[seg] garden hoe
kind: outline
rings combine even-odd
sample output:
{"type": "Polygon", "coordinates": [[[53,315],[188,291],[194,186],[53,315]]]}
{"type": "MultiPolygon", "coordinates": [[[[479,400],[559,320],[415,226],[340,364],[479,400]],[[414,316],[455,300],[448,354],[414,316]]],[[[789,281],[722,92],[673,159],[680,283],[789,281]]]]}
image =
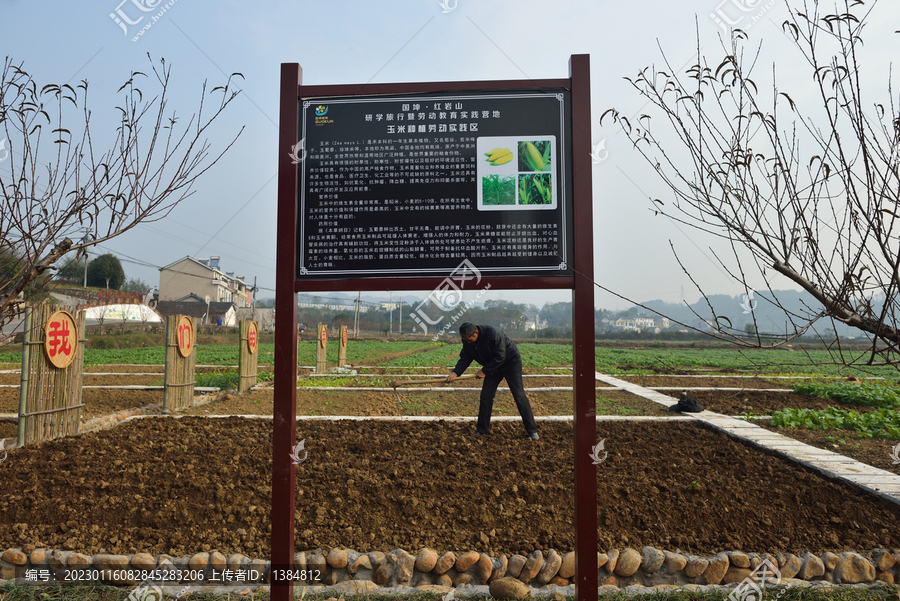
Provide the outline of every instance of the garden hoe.
{"type": "MultiPolygon", "coordinates": [[[[432,383],[430,384],[446,383],[446,376],[436,378],[429,378],[404,381],[393,381],[392,385],[394,392],[398,397],[398,401],[402,399],[396,389],[400,386],[432,383]]],[[[470,379],[475,377],[475,374],[467,374],[465,375],[459,376],[454,380],[470,379]]]]}

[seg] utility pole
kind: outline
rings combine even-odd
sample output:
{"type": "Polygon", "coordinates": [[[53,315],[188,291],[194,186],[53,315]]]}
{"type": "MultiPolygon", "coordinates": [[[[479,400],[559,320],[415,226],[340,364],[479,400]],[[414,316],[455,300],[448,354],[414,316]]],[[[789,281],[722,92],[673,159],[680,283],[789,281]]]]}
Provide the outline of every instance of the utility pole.
{"type": "Polygon", "coordinates": [[[403,335],[402,322],[403,309],[402,311],[403,299],[401,295],[399,305],[399,310],[400,318],[399,316],[398,334],[403,335]]]}
{"type": "MultiPolygon", "coordinates": [[[[87,279],[88,257],[88,252],[86,248],[82,250],[84,250],[85,257],[84,278],[83,287],[87,289],[87,279]]],[[[84,228],[84,235],[82,239],[82,243],[85,243],[89,241],[89,228],[84,228]]]]}
{"type": "Polygon", "coordinates": [[[256,317],[255,314],[256,304],[257,282],[257,276],[254,276],[254,283],[252,296],[251,303],[251,319],[255,321],[256,317]]]}
{"type": "Polygon", "coordinates": [[[360,305],[361,291],[358,291],[358,297],[356,301],[356,306],[354,326],[354,338],[358,337],[359,316],[360,310],[360,305]]]}
{"type": "Polygon", "coordinates": [[[390,293],[390,308],[389,312],[390,318],[389,323],[390,331],[390,335],[394,334],[393,333],[392,328],[392,319],[393,307],[392,294],[392,290],[390,293]]]}

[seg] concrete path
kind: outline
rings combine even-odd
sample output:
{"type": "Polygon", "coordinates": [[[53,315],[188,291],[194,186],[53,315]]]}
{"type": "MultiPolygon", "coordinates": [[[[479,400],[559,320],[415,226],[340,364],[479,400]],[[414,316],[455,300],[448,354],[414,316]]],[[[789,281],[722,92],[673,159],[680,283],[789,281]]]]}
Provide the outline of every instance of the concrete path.
{"type": "MultiPolygon", "coordinates": [[[[876,495],[900,504],[900,476],[868,465],[836,453],[815,447],[765,429],[747,421],[706,410],[700,413],[687,413],[679,414],[702,422],[732,437],[762,449],[776,452],[790,460],[811,468],[828,478],[836,478],[863,488],[876,495]]],[[[677,403],[677,399],[665,395],[657,391],[642,387],[598,372],[595,376],[597,380],[624,390],[635,395],[669,407],[677,403]]],[[[886,442],[886,453],[889,446],[886,442]]]]}

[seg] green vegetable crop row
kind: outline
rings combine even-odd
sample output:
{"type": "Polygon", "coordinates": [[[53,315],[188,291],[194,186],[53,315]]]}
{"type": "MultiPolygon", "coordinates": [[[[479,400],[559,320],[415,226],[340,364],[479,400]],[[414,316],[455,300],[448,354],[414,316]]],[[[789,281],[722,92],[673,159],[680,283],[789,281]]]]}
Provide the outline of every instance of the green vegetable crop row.
{"type": "Polygon", "coordinates": [[[870,438],[877,437],[900,440],[900,411],[887,409],[879,409],[872,412],[864,413],[830,407],[824,410],[798,409],[784,409],[773,413],[771,425],[780,428],[786,428],[820,430],[855,430],[860,438],[870,438]]]}
{"type": "Polygon", "coordinates": [[[793,391],[798,394],[827,398],[850,404],[884,408],[900,408],[900,391],[897,387],[875,384],[855,384],[851,382],[842,382],[822,383],[817,382],[797,385],[793,391]]]}

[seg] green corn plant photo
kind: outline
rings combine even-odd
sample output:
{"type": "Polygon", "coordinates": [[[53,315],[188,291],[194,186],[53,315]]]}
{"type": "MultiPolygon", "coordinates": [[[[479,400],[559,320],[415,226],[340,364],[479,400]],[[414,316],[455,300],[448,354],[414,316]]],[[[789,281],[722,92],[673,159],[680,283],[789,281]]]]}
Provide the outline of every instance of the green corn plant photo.
{"type": "Polygon", "coordinates": [[[518,171],[539,171],[548,172],[551,168],[551,141],[527,141],[518,143],[518,171]]]}
{"type": "Polygon", "coordinates": [[[483,205],[515,205],[515,176],[509,176],[501,177],[496,174],[482,178],[483,192],[483,205]]]}
{"type": "Polygon", "coordinates": [[[550,174],[523,174],[519,176],[519,205],[548,205],[552,204],[552,195],[551,178],[550,174]]]}

